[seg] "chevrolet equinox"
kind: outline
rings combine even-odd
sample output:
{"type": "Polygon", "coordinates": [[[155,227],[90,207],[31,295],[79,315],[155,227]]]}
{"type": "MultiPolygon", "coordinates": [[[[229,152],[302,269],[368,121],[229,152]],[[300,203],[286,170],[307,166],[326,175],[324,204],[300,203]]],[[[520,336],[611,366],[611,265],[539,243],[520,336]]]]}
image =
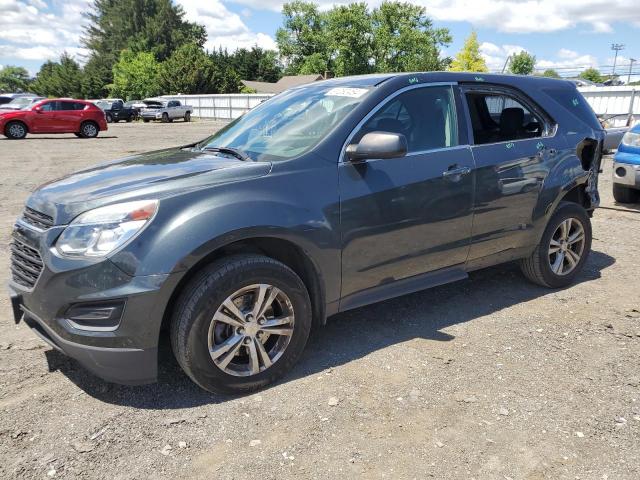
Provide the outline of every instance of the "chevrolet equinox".
{"type": "Polygon", "coordinates": [[[168,331],[175,356],[187,375],[204,389],[216,392],[246,392],[266,385],[286,374],[300,358],[313,325],[323,325],[332,314],[464,278],[473,270],[517,259],[526,278],[550,289],[570,285],[587,261],[592,239],[590,218],[599,201],[597,183],[604,133],[590,107],[571,82],[545,78],[436,72],[360,76],[321,81],[278,94],[199,143],[137,155],[84,170],[41,186],[30,196],[12,234],[10,291],[16,322],[22,321],[50,344],[105,380],[134,385],[156,381],[160,332],[168,331]]]}

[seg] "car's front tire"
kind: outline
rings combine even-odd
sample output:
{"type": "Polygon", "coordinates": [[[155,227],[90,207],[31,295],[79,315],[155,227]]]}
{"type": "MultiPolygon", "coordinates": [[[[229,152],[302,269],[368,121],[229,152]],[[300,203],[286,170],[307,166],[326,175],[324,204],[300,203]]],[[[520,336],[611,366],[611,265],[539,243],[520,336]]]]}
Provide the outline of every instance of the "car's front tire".
{"type": "Polygon", "coordinates": [[[286,374],[300,358],[311,330],[312,311],[308,292],[302,280],[286,265],[268,257],[257,255],[234,255],[213,263],[205,268],[190,281],[179,298],[173,313],[171,327],[171,340],[174,353],[182,368],[193,381],[206,390],[219,393],[244,393],[266,386],[286,374]]]}
{"type": "Polygon", "coordinates": [[[626,186],[613,183],[613,196],[616,202],[621,203],[637,203],[640,199],[640,191],[626,186]]]}
{"type": "Polygon", "coordinates": [[[163,113],[162,116],[162,122],[165,123],[169,123],[170,120],[168,115],[167,113],[163,113]]]}
{"type": "Polygon", "coordinates": [[[25,138],[27,134],[27,128],[25,124],[19,121],[11,121],[5,126],[4,135],[8,138],[13,140],[17,140],[25,138]]]}
{"type": "Polygon", "coordinates": [[[581,205],[570,202],[562,202],[550,219],[540,242],[532,254],[528,257],[521,260],[520,265],[525,276],[534,283],[551,288],[560,288],[570,285],[583,268],[591,249],[592,232],[590,219],[586,211],[581,205]]]}

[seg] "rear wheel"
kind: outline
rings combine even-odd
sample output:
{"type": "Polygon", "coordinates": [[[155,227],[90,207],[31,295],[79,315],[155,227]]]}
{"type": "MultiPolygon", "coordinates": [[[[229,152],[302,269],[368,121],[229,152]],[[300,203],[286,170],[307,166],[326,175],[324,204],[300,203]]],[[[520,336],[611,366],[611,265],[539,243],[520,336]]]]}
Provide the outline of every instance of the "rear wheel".
{"type": "Polygon", "coordinates": [[[98,125],[90,121],[86,121],[81,124],[79,133],[80,137],[85,138],[94,138],[98,136],[99,130],[98,125]]]}
{"type": "Polygon", "coordinates": [[[172,318],[171,337],[173,350],[179,363],[187,374],[200,386],[208,391],[224,393],[237,393],[255,390],[273,382],[288,372],[301,356],[311,330],[311,305],[305,285],[295,273],[285,265],[268,257],[253,255],[239,255],[229,257],[208,266],[188,284],[178,302],[172,318]]]}
{"type": "Polygon", "coordinates": [[[558,288],[570,285],[583,268],[591,249],[592,233],[590,220],[585,208],[575,203],[563,202],[550,219],[540,242],[530,257],[521,260],[521,268],[526,277],[533,282],[546,287],[558,288]]]}
{"type": "Polygon", "coordinates": [[[27,132],[27,128],[25,124],[21,122],[17,121],[13,121],[8,123],[5,127],[4,134],[7,138],[14,140],[22,139],[26,137],[27,132]]]}
{"type": "Polygon", "coordinates": [[[150,120],[145,118],[143,120],[144,123],[149,123],[150,120]]]}
{"type": "Polygon", "coordinates": [[[106,122],[108,123],[112,123],[114,121],[113,116],[109,113],[108,112],[105,116],[106,118],[106,122]]]}
{"type": "Polygon", "coordinates": [[[190,112],[187,111],[185,114],[184,119],[185,122],[190,122],[191,118],[191,116],[190,112]]]}
{"type": "Polygon", "coordinates": [[[640,199],[640,191],[629,187],[613,183],[613,195],[616,202],[621,203],[637,203],[640,199]]]}

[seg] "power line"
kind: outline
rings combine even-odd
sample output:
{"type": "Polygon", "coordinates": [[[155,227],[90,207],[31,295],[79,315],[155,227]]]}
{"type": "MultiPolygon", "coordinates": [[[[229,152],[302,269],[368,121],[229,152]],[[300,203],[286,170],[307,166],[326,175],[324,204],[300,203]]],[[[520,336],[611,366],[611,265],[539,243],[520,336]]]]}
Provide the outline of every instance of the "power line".
{"type": "Polygon", "coordinates": [[[618,44],[614,43],[615,44],[611,44],[611,49],[615,51],[614,61],[612,71],[612,75],[616,76],[615,75],[615,71],[617,60],[618,52],[624,49],[626,45],[622,44],[618,44]]]}

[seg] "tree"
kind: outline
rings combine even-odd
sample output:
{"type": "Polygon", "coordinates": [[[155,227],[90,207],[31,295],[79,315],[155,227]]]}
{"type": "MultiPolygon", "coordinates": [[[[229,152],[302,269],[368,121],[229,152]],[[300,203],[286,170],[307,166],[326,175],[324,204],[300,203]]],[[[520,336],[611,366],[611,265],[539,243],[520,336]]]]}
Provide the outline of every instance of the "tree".
{"type": "MultiPolygon", "coordinates": [[[[283,26],[276,31],[276,39],[280,54],[287,66],[287,73],[297,74],[307,59],[314,56],[314,64],[320,67],[328,65],[329,57],[328,38],[326,34],[326,15],[320,13],[317,4],[297,0],[284,4],[282,12],[284,19],[283,26]]],[[[320,70],[312,73],[325,73],[320,70]]]]}
{"type": "Polygon", "coordinates": [[[28,71],[22,67],[8,65],[0,69],[0,91],[9,92],[22,92],[27,90],[29,86],[30,80],[28,71]]]}
{"type": "Polygon", "coordinates": [[[464,45],[451,64],[450,69],[452,71],[487,72],[488,70],[486,63],[480,52],[480,46],[478,41],[476,32],[472,31],[468,38],[465,41],[464,45]]]}
{"type": "Polygon", "coordinates": [[[186,94],[205,93],[209,93],[210,89],[210,81],[212,74],[213,62],[200,46],[194,43],[190,43],[180,47],[164,62],[160,65],[158,73],[158,84],[161,91],[168,94],[174,94],[181,93],[186,94]]]}
{"type": "Polygon", "coordinates": [[[542,74],[543,77],[554,78],[561,78],[557,71],[553,69],[546,69],[542,74]]]}
{"type": "Polygon", "coordinates": [[[536,57],[523,50],[520,52],[511,56],[509,67],[509,71],[514,74],[523,75],[529,75],[533,72],[535,67],[536,57]]]}
{"type": "Polygon", "coordinates": [[[451,37],[447,28],[433,28],[432,20],[428,18],[424,7],[407,3],[385,1],[372,13],[373,25],[373,59],[376,72],[392,72],[438,70],[443,70],[450,62],[449,58],[440,58],[440,47],[450,45],[451,37]]]}
{"type": "Polygon", "coordinates": [[[601,74],[598,69],[592,67],[584,70],[579,76],[580,78],[596,83],[601,83],[604,81],[604,77],[601,74]]]}
{"type": "Polygon", "coordinates": [[[83,94],[82,90],[83,76],[83,72],[79,64],[70,56],[66,52],[61,55],[59,62],[49,61],[42,65],[32,84],[33,91],[43,96],[56,97],[61,97],[82,98],[83,94]]]}
{"type": "Polygon", "coordinates": [[[126,99],[141,99],[159,94],[160,90],[158,83],[158,77],[159,65],[152,53],[148,52],[134,52],[130,50],[123,50],[118,61],[113,67],[113,82],[109,87],[110,94],[115,97],[120,97],[126,99]]]}
{"type": "Polygon", "coordinates": [[[230,56],[230,60],[234,69],[243,80],[252,80],[268,82],[275,82],[280,79],[282,75],[280,66],[278,65],[277,52],[269,50],[265,50],[257,46],[254,46],[250,49],[241,48],[237,50],[230,56]]]}
{"type": "MultiPolygon", "coordinates": [[[[353,3],[346,6],[338,6],[328,12],[326,17],[328,42],[333,63],[330,68],[334,75],[341,76],[371,73],[373,67],[370,61],[372,54],[372,44],[373,28],[371,15],[368,10],[366,3],[353,3]]],[[[316,70],[309,73],[323,73],[325,72],[316,70]]],[[[314,59],[320,68],[319,59],[314,59]]]]}
{"type": "Polygon", "coordinates": [[[107,84],[111,83],[114,64],[119,61],[121,51],[128,50],[135,52],[151,52],[157,61],[162,61],[170,57],[177,47],[187,43],[195,43],[202,46],[207,38],[204,27],[184,20],[184,12],[181,6],[175,4],[170,0],[94,0],[91,11],[84,16],[89,21],[82,38],[82,44],[91,52],[87,63],[88,77],[83,87],[87,96],[101,96],[107,84]]]}

